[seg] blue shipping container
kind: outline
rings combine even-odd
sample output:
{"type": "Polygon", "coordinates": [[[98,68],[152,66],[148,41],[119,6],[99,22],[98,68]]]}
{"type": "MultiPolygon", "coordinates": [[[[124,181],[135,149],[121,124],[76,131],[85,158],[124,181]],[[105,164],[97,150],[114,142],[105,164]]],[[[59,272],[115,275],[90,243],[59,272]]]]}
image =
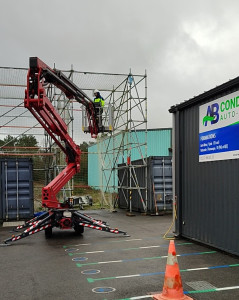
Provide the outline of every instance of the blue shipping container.
{"type": "Polygon", "coordinates": [[[0,159],[0,168],[1,180],[0,193],[1,197],[0,202],[0,220],[16,220],[28,218],[32,218],[34,211],[33,188],[33,164],[31,159],[18,158],[16,159],[0,159]]]}

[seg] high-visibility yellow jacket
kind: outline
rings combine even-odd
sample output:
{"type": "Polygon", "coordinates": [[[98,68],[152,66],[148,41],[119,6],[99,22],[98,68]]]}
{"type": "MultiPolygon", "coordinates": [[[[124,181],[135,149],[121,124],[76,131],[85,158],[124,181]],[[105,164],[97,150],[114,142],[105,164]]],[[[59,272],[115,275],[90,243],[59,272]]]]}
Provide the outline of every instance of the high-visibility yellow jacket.
{"type": "Polygon", "coordinates": [[[99,103],[101,107],[104,107],[105,102],[103,98],[101,96],[99,97],[98,97],[94,99],[94,103],[99,103]]]}

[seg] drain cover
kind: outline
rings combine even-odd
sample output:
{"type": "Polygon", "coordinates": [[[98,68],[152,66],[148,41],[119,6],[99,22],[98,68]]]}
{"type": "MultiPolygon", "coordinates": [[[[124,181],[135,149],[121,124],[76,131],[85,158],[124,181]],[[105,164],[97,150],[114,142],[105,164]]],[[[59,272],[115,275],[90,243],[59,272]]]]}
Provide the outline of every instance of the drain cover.
{"type": "Polygon", "coordinates": [[[10,221],[6,222],[3,222],[2,228],[3,227],[15,227],[19,225],[23,225],[26,223],[23,221],[16,221],[8,222],[10,221]]]}
{"type": "Polygon", "coordinates": [[[193,289],[198,291],[203,290],[215,289],[217,288],[208,282],[204,281],[194,281],[192,282],[185,282],[189,287],[193,288],[193,289]]]}

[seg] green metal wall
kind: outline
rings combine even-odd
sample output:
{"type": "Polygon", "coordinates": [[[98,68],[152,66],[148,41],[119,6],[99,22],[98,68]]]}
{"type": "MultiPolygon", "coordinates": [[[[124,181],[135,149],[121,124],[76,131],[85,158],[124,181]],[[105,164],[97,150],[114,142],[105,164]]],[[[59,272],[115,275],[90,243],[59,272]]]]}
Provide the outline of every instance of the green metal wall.
{"type": "MultiPolygon", "coordinates": [[[[102,162],[104,165],[104,170],[111,167],[114,155],[113,154],[113,150],[119,147],[122,142],[122,133],[117,135],[114,139],[108,139],[101,142],[93,145],[88,148],[88,185],[95,188],[98,188],[102,186],[106,186],[108,181],[110,181],[109,185],[113,186],[117,179],[110,175],[112,171],[108,170],[103,172],[103,177],[101,172],[102,162]],[[105,154],[107,151],[107,155],[105,154]]],[[[172,146],[171,143],[171,137],[172,131],[171,127],[166,129],[149,129],[147,133],[147,157],[154,156],[170,156],[171,154],[170,150],[172,146]]],[[[137,131],[137,134],[131,133],[132,140],[131,161],[137,160],[141,158],[141,154],[145,158],[145,140],[146,136],[145,131],[137,131]],[[140,151],[136,145],[141,144],[140,151]]],[[[117,164],[121,164],[126,162],[128,153],[126,151],[120,154],[117,159],[117,164]]],[[[124,138],[124,143],[128,145],[127,139],[130,137],[126,135],[124,138]]]]}

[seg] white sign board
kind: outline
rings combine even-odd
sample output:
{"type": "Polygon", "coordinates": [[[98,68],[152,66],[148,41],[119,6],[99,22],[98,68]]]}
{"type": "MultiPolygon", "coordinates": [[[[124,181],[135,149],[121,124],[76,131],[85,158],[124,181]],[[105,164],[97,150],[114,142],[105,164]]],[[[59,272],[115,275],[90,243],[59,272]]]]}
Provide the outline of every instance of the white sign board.
{"type": "Polygon", "coordinates": [[[239,91],[238,91],[213,101],[200,106],[199,109],[199,162],[222,160],[231,159],[235,159],[239,158],[239,91]]]}

